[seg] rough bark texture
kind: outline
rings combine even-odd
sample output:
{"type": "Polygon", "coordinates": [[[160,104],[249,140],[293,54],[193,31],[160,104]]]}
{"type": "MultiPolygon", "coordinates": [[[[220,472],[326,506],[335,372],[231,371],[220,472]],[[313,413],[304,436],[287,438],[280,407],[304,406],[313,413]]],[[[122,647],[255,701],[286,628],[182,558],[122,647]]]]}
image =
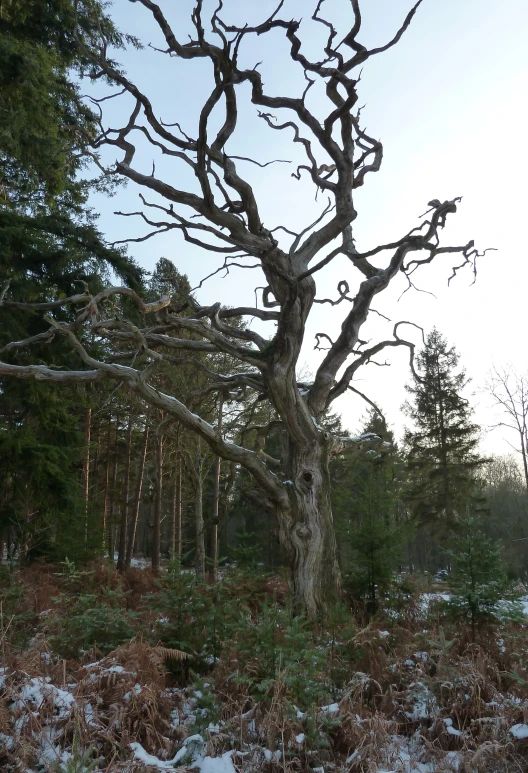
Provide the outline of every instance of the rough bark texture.
{"type": "Polygon", "coordinates": [[[341,586],[341,577],[338,562],[330,497],[331,491],[328,469],[328,452],[324,443],[318,443],[306,448],[293,450],[290,463],[291,481],[288,485],[290,507],[279,515],[279,537],[287,563],[291,591],[300,609],[315,617],[319,611],[339,597],[341,586]]]}

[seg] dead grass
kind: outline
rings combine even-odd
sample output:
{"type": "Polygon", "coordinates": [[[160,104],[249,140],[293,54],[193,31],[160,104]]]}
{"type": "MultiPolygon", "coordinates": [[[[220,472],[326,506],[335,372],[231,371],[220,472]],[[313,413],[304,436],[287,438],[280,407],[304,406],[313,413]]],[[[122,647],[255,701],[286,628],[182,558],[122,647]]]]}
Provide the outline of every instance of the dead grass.
{"type": "MultiPolygon", "coordinates": [[[[104,657],[91,651],[76,659],[59,660],[50,644],[46,620],[56,612],[62,594],[101,592],[104,586],[124,591],[127,608],[143,612],[140,623],[147,631],[152,614],[145,606],[145,597],[157,589],[157,580],[148,570],[132,569],[121,579],[111,567],[93,564],[77,582],[57,575],[57,567],[36,564],[18,574],[17,611],[31,631],[23,648],[4,619],[2,647],[3,686],[0,678],[0,770],[4,773],[50,770],[65,749],[71,752],[76,737],[82,749],[97,749],[101,770],[110,773],[156,770],[133,759],[130,743],[136,743],[160,760],[172,759],[188,735],[201,726],[205,753],[217,757],[231,750],[238,773],[274,772],[305,773],[319,767],[338,773],[408,773],[414,769],[429,773],[518,773],[528,770],[528,740],[515,738],[509,730],[516,724],[528,724],[528,686],[525,679],[528,654],[527,626],[512,625],[499,631],[483,630],[477,645],[470,645],[462,629],[441,627],[439,619],[420,620],[415,602],[407,616],[379,618],[359,627],[348,642],[350,655],[348,680],[324,710],[317,704],[301,712],[291,702],[285,671],[278,670],[259,699],[243,679],[233,679],[234,669],[249,675],[258,671],[258,659],[239,660],[233,639],[206,676],[209,702],[215,704],[218,719],[212,720],[190,685],[175,689],[170,673],[171,663],[188,657],[177,650],[162,647],[139,636],[104,657]]],[[[278,580],[274,593],[278,598],[283,587],[278,580]]],[[[260,601],[256,599],[251,614],[257,614],[260,601]]],[[[320,641],[329,635],[319,630],[320,641]]],[[[188,660],[191,677],[193,662],[188,660]]]]}

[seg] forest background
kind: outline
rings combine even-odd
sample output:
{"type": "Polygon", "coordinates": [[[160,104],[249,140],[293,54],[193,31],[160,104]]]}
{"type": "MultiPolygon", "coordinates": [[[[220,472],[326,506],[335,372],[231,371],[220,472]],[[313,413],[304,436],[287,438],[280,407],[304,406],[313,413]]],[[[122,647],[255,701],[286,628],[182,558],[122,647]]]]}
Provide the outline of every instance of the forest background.
{"type": "MultiPolygon", "coordinates": [[[[166,426],[166,417],[131,400],[121,390],[97,385],[73,388],[5,381],[2,391],[2,537],[5,554],[79,560],[98,554],[116,556],[120,567],[129,564],[134,553],[152,556],[156,569],[162,556],[173,556],[215,576],[219,562],[247,558],[275,570],[281,562],[273,519],[255,498],[243,472],[232,463],[223,463],[180,427],[166,426]]],[[[152,300],[165,292],[180,301],[206,271],[197,274],[191,244],[182,263],[161,257],[153,266],[151,242],[136,242],[131,250],[151,272],[147,273],[118,246],[111,246],[98,228],[130,240],[131,219],[109,219],[108,194],[118,195],[111,206],[127,206],[131,188],[110,190],[106,182],[81,177],[81,160],[72,151],[70,119],[80,128],[76,140],[93,125],[95,114],[83,102],[76,78],[86,66],[67,29],[71,5],[60,3],[60,20],[52,13],[43,26],[35,23],[43,9],[38,4],[21,12],[14,3],[5,5],[3,43],[5,110],[3,121],[3,297],[39,301],[66,294],[81,280],[94,291],[114,275],[152,300]],[[179,271],[188,261],[192,281],[179,271]],[[97,224],[90,202],[102,213],[97,224]]],[[[442,389],[429,393],[429,404],[417,406],[417,398],[396,416],[393,404],[400,380],[415,390],[419,382],[400,377],[404,364],[389,356],[391,388],[379,396],[379,383],[386,383],[385,373],[368,376],[362,389],[371,395],[367,413],[361,419],[360,396],[345,404],[346,425],[356,434],[373,431],[394,443],[394,435],[382,417],[387,408],[401,436],[390,453],[375,461],[338,459],[332,463],[334,509],[344,574],[360,574],[362,529],[372,530],[362,553],[372,548],[387,554],[387,566],[375,568],[387,576],[396,568],[434,572],[446,564],[442,557],[453,516],[477,508],[491,537],[504,539],[510,573],[521,576],[526,562],[526,480],[515,456],[494,456],[489,425],[502,423],[500,413],[477,426],[470,410],[484,399],[493,404],[492,383],[475,397],[451,348],[430,325],[427,339],[415,338],[422,351],[422,376],[427,373],[427,351],[444,358],[442,389]],[[451,389],[459,401],[447,421],[453,437],[439,441],[436,418],[451,389]],[[434,501],[439,492],[424,490],[424,479],[444,488],[444,502],[434,501]],[[388,543],[399,547],[387,552],[388,543]]],[[[437,147],[420,179],[411,178],[405,185],[418,197],[424,182],[443,165],[450,170],[450,185],[477,175],[467,158],[479,155],[480,143],[469,143],[459,130],[447,165],[437,147]]],[[[479,280],[469,292],[455,283],[448,290],[450,313],[445,328],[466,331],[457,316],[479,315],[479,307],[468,305],[469,293],[487,295],[487,283],[496,281],[488,252],[479,280]]],[[[209,420],[236,438],[251,408],[240,399],[222,404],[204,396],[203,408],[209,420]]],[[[39,329],[38,315],[4,305],[3,352],[14,351],[11,342],[39,329]]],[[[192,407],[200,400],[199,378],[179,366],[163,375],[192,407]]],[[[409,49],[419,56],[428,25],[438,31],[439,19],[432,11],[409,28],[409,49]]],[[[513,97],[525,72],[516,66],[501,97],[514,117],[518,104],[513,97]]],[[[287,172],[281,195],[299,208],[303,192],[287,172]]],[[[367,214],[357,238],[366,240],[376,218],[372,198],[360,201],[367,214]]],[[[227,356],[204,357],[204,365],[222,374],[234,366],[227,356]]],[[[415,293],[411,309],[421,323],[432,300],[415,293]]],[[[385,233],[406,213],[402,203],[382,219],[385,233]]],[[[512,250],[510,244],[479,225],[479,234],[504,248],[500,260],[512,250]]],[[[142,78],[150,79],[153,50],[142,51],[142,78]]],[[[139,7],[134,6],[125,23],[132,34],[139,30],[139,7]]],[[[523,386],[523,362],[516,362],[508,384],[523,386]]],[[[375,68],[363,86],[383,98],[375,68]]],[[[393,98],[391,110],[395,125],[402,125],[392,108],[410,110],[409,101],[393,98]]],[[[479,341],[493,342],[493,334],[485,327],[491,316],[483,314],[479,341]]],[[[476,101],[480,89],[471,87],[478,68],[471,66],[466,87],[476,101]]],[[[390,198],[390,178],[399,174],[391,167],[383,177],[384,195],[390,198]]],[[[124,65],[136,68],[133,47],[122,52],[124,65]]],[[[491,34],[493,19],[488,17],[474,34],[491,34]]],[[[342,418],[328,416],[329,426],[343,433],[342,418]]],[[[157,254],[174,251],[161,234],[157,254]]],[[[373,34],[375,18],[365,15],[366,37],[373,34]]],[[[312,371],[310,359],[299,376],[308,383],[312,371]]],[[[248,289],[239,274],[233,283],[237,293],[248,289]]],[[[410,69],[409,60],[393,59],[393,66],[410,69]]],[[[199,294],[217,286],[219,279],[214,276],[199,294]]],[[[428,126],[415,122],[421,136],[430,134],[428,126]]],[[[383,208],[379,185],[365,196],[376,196],[383,208]]],[[[405,159],[405,145],[400,145],[393,156],[405,159]]],[[[508,293],[519,291],[522,283],[508,284],[508,293]]],[[[424,95],[419,75],[412,88],[424,95]]],[[[522,307],[512,298],[508,314],[522,307]]],[[[437,291],[437,275],[432,271],[429,281],[437,291]]],[[[117,5],[115,19],[120,27],[122,8],[117,5]]],[[[403,82],[405,76],[398,69],[393,81],[403,82]]],[[[526,437],[522,428],[518,438],[525,449],[526,437]]],[[[500,67],[510,67],[512,61],[501,58],[500,67]]],[[[462,59],[452,58],[451,67],[458,68],[462,59]]],[[[478,102],[466,108],[478,115],[478,102]]],[[[368,120],[381,118],[375,107],[368,120]]],[[[380,34],[393,18],[385,17],[380,34]]],[[[406,142],[418,148],[413,134],[406,142]]],[[[511,197],[516,185],[505,184],[511,197]]],[[[526,408],[521,395],[520,416],[526,408]]],[[[493,83],[503,82],[496,72],[493,83]]]]}

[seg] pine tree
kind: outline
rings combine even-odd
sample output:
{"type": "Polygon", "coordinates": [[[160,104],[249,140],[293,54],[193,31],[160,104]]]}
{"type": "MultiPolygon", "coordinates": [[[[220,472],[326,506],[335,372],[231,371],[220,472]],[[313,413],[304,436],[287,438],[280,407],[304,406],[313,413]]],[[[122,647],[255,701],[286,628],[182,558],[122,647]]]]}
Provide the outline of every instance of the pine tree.
{"type": "Polygon", "coordinates": [[[409,480],[406,496],[412,512],[422,524],[432,523],[443,528],[453,527],[455,516],[464,512],[472,500],[476,506],[482,506],[482,499],[478,493],[477,476],[479,469],[486,461],[478,454],[479,428],[471,421],[472,410],[462,393],[468,383],[464,369],[457,370],[459,356],[454,347],[450,347],[438,331],[434,328],[427,337],[424,348],[416,358],[416,370],[412,384],[406,387],[413,400],[403,406],[404,413],[413,421],[414,429],[405,431],[409,480]]]}
{"type": "Polygon", "coordinates": [[[458,619],[463,618],[470,624],[472,642],[475,641],[478,626],[486,622],[498,623],[508,620],[520,619],[522,611],[520,604],[512,598],[511,585],[507,578],[500,544],[486,537],[480,529],[477,519],[467,516],[457,522],[458,533],[452,536],[452,549],[445,552],[451,568],[448,578],[448,586],[453,594],[447,604],[449,611],[458,619]]]}
{"type": "MultiPolygon", "coordinates": [[[[141,289],[143,273],[123,251],[110,247],[96,228],[96,218],[87,205],[90,183],[80,177],[82,152],[97,127],[95,115],[84,103],[73,73],[89,65],[78,40],[89,42],[92,29],[104,27],[117,46],[120,40],[97,0],[29,0],[23,3],[7,0],[1,6],[0,47],[0,87],[2,95],[0,117],[0,347],[4,361],[16,357],[18,364],[48,358],[49,340],[29,346],[3,347],[11,341],[22,341],[48,329],[41,313],[17,308],[16,301],[41,302],[102,289],[112,272],[133,288],[141,289]]],[[[0,541],[7,530],[11,531],[11,544],[17,544],[22,554],[33,548],[54,552],[58,545],[72,557],[72,544],[82,545],[85,531],[86,495],[81,486],[83,459],[89,458],[82,438],[89,393],[82,388],[64,387],[59,392],[40,382],[15,384],[8,380],[0,382],[0,541]]],[[[63,367],[71,361],[71,350],[60,340],[53,348],[53,367],[63,367]]],[[[60,320],[67,320],[69,312],[53,312],[60,320]]]]}
{"type": "Polygon", "coordinates": [[[402,560],[404,542],[409,525],[402,512],[400,494],[402,475],[402,462],[391,431],[382,415],[372,409],[367,415],[360,431],[361,435],[372,431],[394,445],[391,452],[372,458],[368,456],[350,461],[345,459],[333,463],[333,507],[338,537],[341,564],[356,594],[366,601],[367,612],[375,613],[378,603],[378,595],[389,585],[395,570],[402,560]]]}

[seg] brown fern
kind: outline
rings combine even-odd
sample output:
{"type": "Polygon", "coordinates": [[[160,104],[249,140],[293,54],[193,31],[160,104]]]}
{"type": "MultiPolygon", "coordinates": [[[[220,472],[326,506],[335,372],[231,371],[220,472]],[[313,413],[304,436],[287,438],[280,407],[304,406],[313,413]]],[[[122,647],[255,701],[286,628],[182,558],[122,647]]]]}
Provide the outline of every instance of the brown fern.
{"type": "Polygon", "coordinates": [[[162,661],[182,661],[191,658],[191,655],[183,651],[171,648],[160,646],[151,647],[151,656],[162,661]]]}

